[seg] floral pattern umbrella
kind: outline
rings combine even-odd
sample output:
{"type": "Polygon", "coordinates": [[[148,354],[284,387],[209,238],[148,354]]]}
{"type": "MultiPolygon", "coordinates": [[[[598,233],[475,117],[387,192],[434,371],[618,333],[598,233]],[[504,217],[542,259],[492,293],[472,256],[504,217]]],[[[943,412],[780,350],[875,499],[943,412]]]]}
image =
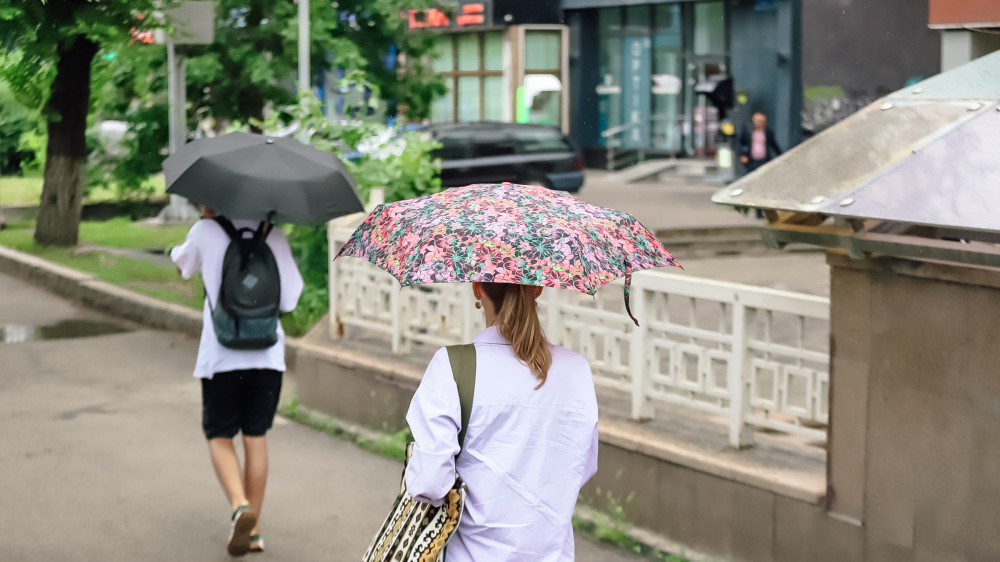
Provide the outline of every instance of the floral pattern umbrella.
{"type": "Polygon", "coordinates": [[[632,271],[658,267],[679,265],[658,240],[631,215],[584,202],[566,193],[539,187],[505,183],[476,185],[450,189],[440,193],[378,206],[357,229],[337,255],[366,259],[393,275],[402,286],[431,283],[482,282],[510,283],[569,289],[592,295],[602,286],[621,276],[625,276],[625,307],[631,319],[638,325],[628,306],[632,271]]]}

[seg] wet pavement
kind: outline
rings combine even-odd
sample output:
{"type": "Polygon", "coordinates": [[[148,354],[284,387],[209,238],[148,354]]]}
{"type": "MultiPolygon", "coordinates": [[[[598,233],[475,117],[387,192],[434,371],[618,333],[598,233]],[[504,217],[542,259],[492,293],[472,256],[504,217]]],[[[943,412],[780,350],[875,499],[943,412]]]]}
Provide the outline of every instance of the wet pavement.
{"type": "Polygon", "coordinates": [[[16,344],[34,341],[39,341],[93,337],[121,333],[131,330],[123,325],[107,321],[83,319],[67,319],[53,324],[40,326],[12,324],[0,324],[0,344],[16,344]]]}

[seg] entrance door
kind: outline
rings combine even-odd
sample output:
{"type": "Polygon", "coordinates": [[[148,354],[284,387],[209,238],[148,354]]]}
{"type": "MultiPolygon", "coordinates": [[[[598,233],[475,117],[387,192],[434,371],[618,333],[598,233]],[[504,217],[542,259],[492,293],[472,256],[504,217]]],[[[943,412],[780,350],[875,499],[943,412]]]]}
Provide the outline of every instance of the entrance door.
{"type": "Polygon", "coordinates": [[[725,59],[721,57],[701,57],[695,56],[689,61],[687,69],[687,104],[688,126],[689,151],[693,156],[703,158],[714,157],[716,150],[716,139],[720,125],[720,118],[718,110],[704,95],[697,94],[694,90],[695,85],[705,81],[714,76],[727,74],[725,59]]]}
{"type": "Polygon", "coordinates": [[[650,134],[651,92],[650,85],[652,80],[650,62],[651,41],[649,37],[626,37],[624,45],[625,62],[623,66],[626,70],[623,91],[623,120],[632,126],[625,134],[624,147],[648,149],[650,142],[650,134]]]}

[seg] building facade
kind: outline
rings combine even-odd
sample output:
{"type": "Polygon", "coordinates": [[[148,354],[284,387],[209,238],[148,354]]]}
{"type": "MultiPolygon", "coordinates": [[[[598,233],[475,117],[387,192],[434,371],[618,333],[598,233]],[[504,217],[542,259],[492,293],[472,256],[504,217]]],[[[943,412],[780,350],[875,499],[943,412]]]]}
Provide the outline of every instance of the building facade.
{"type": "Polygon", "coordinates": [[[608,143],[653,154],[708,157],[714,154],[721,117],[717,108],[696,90],[700,84],[732,77],[738,103],[730,117],[738,126],[757,110],[766,112],[782,146],[799,142],[801,101],[801,0],[670,0],[638,2],[631,0],[563,0],[564,17],[570,29],[570,87],[573,111],[571,132],[592,166],[602,159],[608,143]]]}
{"type": "Polygon", "coordinates": [[[558,0],[527,2],[515,0],[493,0],[475,1],[461,0],[452,14],[433,9],[425,12],[410,11],[408,24],[411,31],[426,31],[437,33],[437,43],[432,63],[433,70],[445,79],[449,93],[433,102],[431,122],[511,121],[541,123],[567,129],[569,121],[568,62],[568,27],[562,25],[558,0]]]}
{"type": "Polygon", "coordinates": [[[929,28],[941,30],[941,70],[946,71],[992,52],[1000,50],[1000,1],[994,0],[929,0],[929,28]]]}

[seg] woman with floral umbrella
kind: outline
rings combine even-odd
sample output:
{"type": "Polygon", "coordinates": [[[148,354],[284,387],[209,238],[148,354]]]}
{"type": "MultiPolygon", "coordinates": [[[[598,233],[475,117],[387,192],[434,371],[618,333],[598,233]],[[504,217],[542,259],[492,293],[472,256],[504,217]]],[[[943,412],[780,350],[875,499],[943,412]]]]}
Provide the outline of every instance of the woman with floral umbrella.
{"type": "Polygon", "coordinates": [[[403,286],[422,283],[471,282],[477,307],[484,311],[487,328],[474,338],[475,356],[474,394],[467,424],[463,424],[458,390],[447,349],[436,352],[412,400],[406,419],[416,442],[404,475],[407,491],[419,500],[440,505],[454,484],[456,471],[468,488],[460,524],[447,546],[447,562],[527,560],[572,561],[575,553],[571,518],[580,488],[597,471],[597,403],[590,366],[582,355],[547,342],[537,315],[537,300],[543,287],[572,289],[590,294],[621,275],[626,279],[626,309],[633,270],[677,265],[673,258],[633,216],[584,203],[569,195],[539,187],[505,184],[471,186],[377,207],[337,255],[364,258],[394,275],[403,286]],[[464,446],[460,447],[459,434],[464,429],[464,446]]]}

